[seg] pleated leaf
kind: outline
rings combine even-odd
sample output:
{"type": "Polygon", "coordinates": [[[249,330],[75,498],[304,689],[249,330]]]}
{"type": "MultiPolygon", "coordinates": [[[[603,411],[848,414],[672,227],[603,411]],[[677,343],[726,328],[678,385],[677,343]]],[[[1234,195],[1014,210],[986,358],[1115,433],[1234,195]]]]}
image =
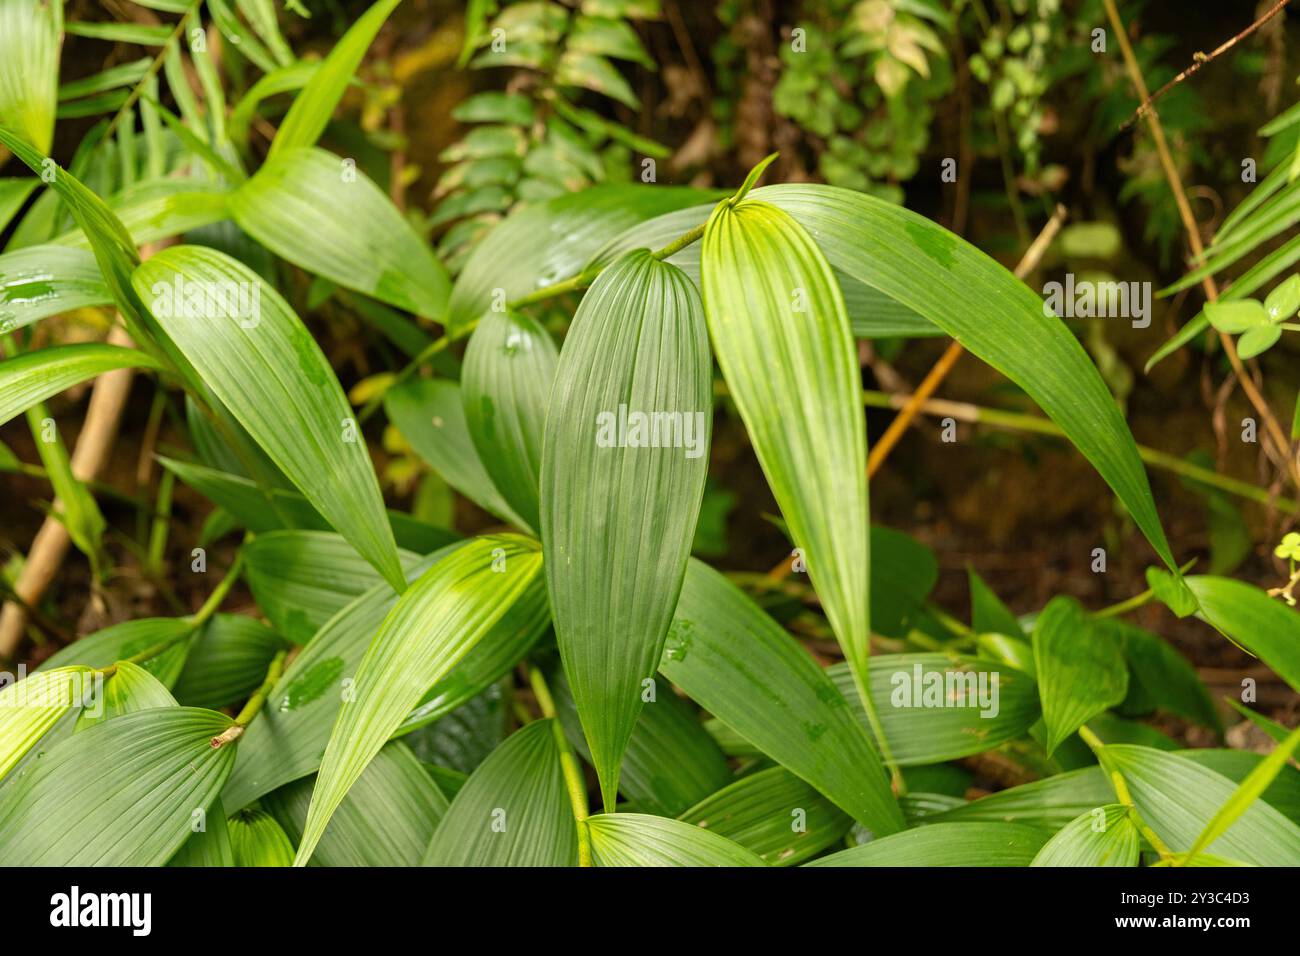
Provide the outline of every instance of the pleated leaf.
{"type": "Polygon", "coordinates": [[[112,294],[102,278],[93,254],[86,250],[52,245],[37,245],[0,254],[0,329],[16,330],[51,316],[87,307],[108,305],[113,302],[112,294]]]}
{"type": "Polygon", "coordinates": [[[339,156],[314,147],[277,150],[255,175],[230,196],[230,211],[237,224],[254,239],[284,259],[312,273],[405,310],[439,320],[445,315],[451,285],[447,272],[388,197],[374,182],[339,156]]]}
{"type": "Polygon", "coordinates": [[[273,656],[287,646],[285,640],[273,629],[252,618],[228,614],[215,614],[205,625],[191,644],[182,670],[172,692],[183,705],[214,708],[233,705],[245,699],[261,685],[273,656]]]}
{"type": "Polygon", "coordinates": [[[932,819],[947,822],[1017,822],[1038,825],[1058,830],[1068,825],[1071,821],[1096,807],[1112,803],[1115,795],[1100,767],[1090,766],[1006,789],[945,811],[932,819]]]}
{"type": "Polygon", "coordinates": [[[287,867],[293,863],[293,847],[287,835],[274,817],[259,808],[240,811],[229,819],[228,828],[234,867],[287,867]]]}
{"type": "Polygon", "coordinates": [[[53,726],[68,713],[81,706],[88,692],[93,692],[93,672],[90,667],[72,665],[38,672],[0,689],[0,779],[4,778],[53,726]]]}
{"type": "Polygon", "coordinates": [[[218,794],[234,760],[235,746],[212,748],[210,740],[231,726],[231,720],[218,712],[174,706],[118,716],[62,740],[24,768],[0,798],[0,857],[9,866],[148,866],[164,864],[190,835],[194,812],[206,811],[218,794]]]}
{"type": "Polygon", "coordinates": [[[324,131],[374,38],[400,0],[379,0],[353,23],[313,74],[291,106],[271,145],[269,159],[288,149],[314,145],[324,131]]]}
{"type": "Polygon", "coordinates": [[[684,586],[660,668],[662,674],[742,737],[826,795],[851,816],[880,836],[903,829],[903,816],[890,789],[889,779],[859,719],[826,673],[810,658],[805,649],[720,573],[693,559],[688,565],[684,586]]]}
{"type": "Polygon", "coordinates": [[[1116,803],[1097,807],[1074,819],[1048,841],[1037,854],[1030,865],[1036,867],[1135,867],[1139,861],[1140,838],[1136,827],[1130,818],[1127,808],[1116,803]]]}
{"type": "Polygon", "coordinates": [[[865,419],[861,396],[861,374],[842,296],[828,263],[810,234],[789,215],[770,205],[752,201],[720,204],[709,219],[702,243],[702,277],[706,314],[718,362],[795,546],[803,550],[809,576],[850,666],[864,687],[867,681],[869,557],[865,419]]]}
{"type": "Polygon", "coordinates": [[[1047,735],[1046,746],[1049,754],[1090,719],[1124,700],[1128,686],[1128,671],[1119,646],[1109,631],[1097,626],[1076,602],[1067,597],[1056,597],[1046,606],[1036,620],[1033,636],[1035,666],[1047,735]]]}
{"type": "Polygon", "coordinates": [[[1187,579],[1188,585],[1201,603],[1201,617],[1268,665],[1294,689],[1300,692],[1300,614],[1258,587],[1231,579],[1211,576],[1195,576],[1187,579]]]}
{"type": "Polygon", "coordinates": [[[59,68],[63,26],[63,0],[6,0],[0,7],[0,123],[19,131],[29,143],[42,152],[48,152],[52,141],[58,97],[59,68]]]}
{"type": "Polygon", "coordinates": [[[114,673],[105,680],[102,696],[81,710],[76,726],[78,732],[103,721],[128,713],[157,708],[178,706],[176,700],[164,685],[144,668],[129,661],[121,661],[116,664],[114,673]]]}
{"type": "MultiPolygon", "coordinates": [[[[408,747],[399,742],[390,742],[375,756],[334,814],[311,858],[313,866],[418,866],[437,825],[448,808],[448,802],[408,747]]],[[[299,839],[308,813],[314,778],[306,778],[285,786],[264,797],[261,802],[295,843],[299,839]]]]}
{"type": "Polygon", "coordinates": [[[134,349],[96,343],[82,343],[47,347],[0,361],[0,425],[5,423],[35,404],[74,385],[115,369],[128,368],[160,368],[159,363],[144,353],[134,349]]]}
{"type": "Polygon", "coordinates": [[[808,784],[782,767],[772,767],[741,778],[682,813],[679,819],[731,840],[758,855],[769,865],[786,866],[799,864],[839,840],[852,826],[851,818],[808,784]]]}
{"type": "Polygon", "coordinates": [[[324,755],[295,864],[305,865],[331,816],[357,778],[423,695],[453,668],[518,601],[543,606],[546,598],[540,580],[541,556],[532,540],[510,535],[478,537],[441,560],[411,586],[386,617],[357,668],[353,692],[340,711],[324,755]]]}
{"type": "Polygon", "coordinates": [[[218,796],[213,801],[200,824],[192,819],[190,835],[166,864],[172,867],[231,867],[235,865],[225,810],[218,796]]]}
{"type": "Polygon", "coordinates": [[[766,866],[764,859],[735,842],[708,830],[672,819],[634,813],[606,814],[590,817],[587,823],[591,837],[594,864],[603,867],[715,867],[766,866]]]}
{"type": "Polygon", "coordinates": [[[435,379],[416,379],[391,388],[384,396],[384,409],[389,419],[420,457],[434,468],[451,486],[490,513],[522,530],[529,530],[532,526],[515,512],[495,485],[476,449],[470,433],[462,401],[461,385],[450,381],[435,379]]]}
{"type": "Polygon", "coordinates": [[[1024,389],[1107,481],[1171,572],[1176,569],[1132,435],[1104,381],[1075,336],[1059,318],[1045,313],[1042,299],[991,258],[957,236],[912,211],[855,191],[823,185],[788,184],[758,188],[750,196],[779,206],[813,234],[826,257],[836,267],[925,317],[1024,389]]]}
{"type": "Polygon", "coordinates": [[[489,312],[481,319],[466,349],[462,374],[461,395],[470,435],[486,470],[506,502],[535,530],[539,525],[539,480],[545,423],[558,352],[547,330],[530,317],[510,312],[489,312]]]}
{"type": "Polygon", "coordinates": [[[577,829],[563,775],[554,719],[543,719],[529,723],[496,748],[470,776],[452,802],[432,838],[422,861],[427,866],[523,867],[536,866],[571,866],[577,863],[577,829]]]}
{"type": "MultiPolygon", "coordinates": [[[[1189,851],[1221,807],[1232,798],[1237,788],[1230,779],[1183,756],[1146,747],[1131,745],[1108,745],[1101,751],[1102,766],[1122,776],[1142,819],[1175,852],[1189,851]]],[[[1268,803],[1257,800],[1247,806],[1232,826],[1204,847],[1213,854],[1261,866],[1300,866],[1300,828],[1268,803]]]]}
{"type": "MultiPolygon", "coordinates": [[[[871,693],[877,704],[879,722],[899,766],[921,766],[981,753],[1026,733],[1040,716],[1038,687],[1028,675],[998,662],[979,658],[956,658],[941,654],[895,654],[874,656],[869,663],[871,693]]],[[[835,664],[826,671],[859,716],[868,734],[872,732],[855,690],[854,680],[845,664],[835,664]]]]}
{"type": "Polygon", "coordinates": [[[141,618],[133,621],[124,621],[83,637],[59,650],[41,665],[41,673],[50,669],[79,665],[99,669],[131,657],[160,644],[167,643],[171,646],[148,659],[141,666],[155,676],[165,686],[170,688],[180,674],[186,657],[187,643],[182,637],[193,629],[191,624],[184,618],[141,618]]]}
{"type": "MultiPolygon", "coordinates": [[[[282,530],[259,535],[244,547],[245,577],[261,611],[280,633],[296,643],[305,643],[338,611],[384,580],[340,535],[329,532],[302,530],[282,530]]],[[[421,560],[419,556],[399,549],[398,556],[405,572],[421,560]]]]}
{"type": "Polygon", "coordinates": [[[541,476],[541,536],[545,553],[548,588],[560,654],[599,778],[606,809],[614,807],[622,756],[642,705],[642,682],[654,675],[677,600],[703,496],[711,420],[712,373],[702,308],[693,287],[679,269],[656,261],[644,250],[628,254],[603,271],[584,297],[571,325],[557,368],[547,417],[541,476]]]}
{"type": "Polygon", "coordinates": [[[217,250],[194,246],[177,246],[163,250],[136,270],[132,283],[166,333],[224,405],[321,514],[399,591],[406,586],[373,466],[341,387],[320,347],[283,298],[248,267],[217,250]]]}
{"type": "Polygon", "coordinates": [[[950,823],[931,824],[880,839],[812,861],[806,866],[853,867],[1020,867],[1029,865],[1051,835],[1051,831],[1045,828],[1013,823],[950,823]]]}

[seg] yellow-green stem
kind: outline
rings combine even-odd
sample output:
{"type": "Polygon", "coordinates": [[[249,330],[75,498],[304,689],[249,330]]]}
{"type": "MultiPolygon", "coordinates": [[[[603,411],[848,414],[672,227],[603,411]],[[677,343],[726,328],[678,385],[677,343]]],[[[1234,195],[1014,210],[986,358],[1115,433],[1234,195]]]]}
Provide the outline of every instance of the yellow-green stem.
{"type": "Polygon", "coordinates": [[[585,785],[579,765],[560,723],[549,687],[541,671],[536,666],[529,666],[529,680],[544,718],[550,719],[560,755],[561,765],[575,820],[578,840],[578,859],[580,868],[593,866],[589,831],[587,823],[589,811],[585,785]]]}

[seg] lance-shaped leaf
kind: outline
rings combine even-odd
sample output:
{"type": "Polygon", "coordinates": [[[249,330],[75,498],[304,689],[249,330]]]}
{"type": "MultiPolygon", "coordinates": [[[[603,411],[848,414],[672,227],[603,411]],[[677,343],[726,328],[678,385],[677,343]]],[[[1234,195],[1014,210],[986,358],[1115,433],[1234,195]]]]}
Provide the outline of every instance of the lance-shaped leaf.
{"type": "MultiPolygon", "coordinates": [[[[1188,851],[1237,789],[1232,780],[1182,755],[1135,745],[1107,745],[1098,755],[1105,770],[1121,775],[1141,818],[1175,853],[1188,851]]],[[[1261,866],[1300,866],[1300,828],[1270,804],[1257,800],[1249,804],[1229,828],[1203,847],[1213,854],[1261,866]]]]}
{"type": "Polygon", "coordinates": [[[379,0],[350,27],[313,74],[290,108],[271,145],[270,156],[291,148],[314,145],[327,126],[335,109],[349,85],[374,37],[401,0],[379,0]]]}
{"type": "Polygon", "coordinates": [[[193,630],[191,623],[185,618],[142,618],[132,621],[124,621],[83,637],[59,650],[41,665],[42,672],[52,668],[79,665],[94,668],[104,668],[162,644],[170,645],[160,653],[153,654],[141,665],[167,687],[172,686],[181,672],[186,656],[187,642],[183,638],[193,630]]]}
{"type": "Polygon", "coordinates": [[[374,470],[342,389],[319,345],[282,297],[251,269],[216,249],[178,245],[160,252],[137,269],[132,280],[139,297],[150,302],[151,313],[211,390],[290,480],[338,531],[400,592],[405,583],[374,470]]]}
{"type": "Polygon", "coordinates": [[[1227,578],[1212,576],[1195,576],[1187,579],[1188,585],[1201,604],[1201,615],[1206,621],[1263,661],[1296,690],[1300,692],[1300,614],[1255,586],[1227,578]]]}
{"type": "Polygon", "coordinates": [[[627,254],[600,274],[577,311],[559,360],[547,416],[541,478],[541,537],[547,557],[547,582],[560,652],[608,809],[614,807],[621,759],[642,705],[642,682],[652,676],[658,664],[689,556],[704,489],[711,418],[711,367],[703,312],[696,291],[684,274],[642,250],[627,254]]]}
{"type": "Polygon", "coordinates": [[[535,530],[539,525],[539,480],[545,421],[558,355],[553,341],[544,328],[529,316],[511,312],[489,312],[481,319],[466,348],[462,377],[461,395],[470,435],[486,470],[498,490],[514,510],[535,530]]]}
{"type": "Polygon", "coordinates": [[[488,512],[522,529],[530,529],[530,524],[515,512],[498,490],[476,450],[469,431],[461,396],[461,384],[439,379],[415,379],[392,388],[384,395],[384,409],[389,419],[420,457],[428,463],[453,487],[488,512]]]}
{"type": "Polygon", "coordinates": [[[772,767],[745,776],[706,798],[680,815],[679,819],[729,839],[757,854],[769,865],[786,866],[801,863],[837,841],[849,830],[852,820],[829,800],[798,777],[781,767],[772,767]]]}
{"type": "Polygon", "coordinates": [[[929,822],[1018,822],[1039,825],[1055,830],[1061,829],[1077,817],[1096,807],[1113,802],[1114,794],[1102,770],[1097,765],[1055,775],[995,793],[949,809],[929,818],[929,822]]]}
{"type": "Polygon", "coordinates": [[[160,367],[158,362],[144,353],[134,349],[96,343],[82,343],[50,347],[25,353],[0,361],[0,424],[3,424],[35,404],[74,385],[115,369],[143,367],[156,369],[160,367]]]}
{"type": "Polygon", "coordinates": [[[577,861],[577,829],[564,778],[555,719],[541,719],[528,724],[496,748],[470,776],[452,802],[434,834],[422,861],[425,866],[573,866],[577,861]]]}
{"type": "Polygon", "coordinates": [[[762,202],[721,203],[710,217],[703,239],[702,280],[709,329],[720,367],[796,547],[803,549],[810,577],[860,688],[867,688],[869,556],[865,418],[861,398],[861,375],[842,297],[828,262],[809,233],[785,212],[762,202]]]}
{"type": "Polygon", "coordinates": [[[86,307],[112,304],[113,298],[101,275],[93,254],[86,250],[52,245],[38,245],[0,254],[0,330],[13,331],[50,316],[86,307]]]}
{"type": "Polygon", "coordinates": [[[331,281],[419,315],[441,320],[446,311],[450,288],[448,273],[383,191],[355,167],[355,162],[314,147],[277,150],[253,177],[229,197],[231,216],[249,235],[282,258],[331,281]]]}
{"type": "MultiPolygon", "coordinates": [[[[448,801],[407,745],[392,741],[381,750],[339,806],[314,853],[311,864],[319,866],[418,866],[439,821],[448,809],[448,801]]],[[[306,778],[282,787],[263,798],[261,802],[295,842],[299,838],[307,816],[314,778],[306,778]]]]}
{"type": "Polygon", "coordinates": [[[1033,644],[1036,673],[1047,734],[1046,746],[1049,754],[1091,718],[1124,700],[1128,686],[1128,671],[1118,643],[1109,631],[1096,625],[1077,603],[1070,598],[1058,597],[1049,602],[1035,622],[1033,644]]]}
{"type": "Polygon", "coordinates": [[[1133,867],[1138,865],[1140,844],[1139,835],[1126,807],[1116,804],[1095,807],[1074,819],[1049,840],[1036,855],[1030,865],[1036,867],[1133,867]]]}
{"type": "Polygon", "coordinates": [[[4,777],[57,722],[75,708],[79,708],[93,692],[93,671],[89,667],[73,665],[38,672],[0,689],[0,780],[4,777]]]}
{"type": "Polygon", "coordinates": [[[6,0],[0,7],[0,123],[20,131],[27,141],[43,152],[48,152],[52,142],[58,97],[59,65],[63,26],[63,0],[6,0]]]}
{"type": "MultiPolygon", "coordinates": [[[[340,535],[328,532],[304,530],[283,530],[260,534],[244,547],[245,577],[262,613],[287,639],[305,644],[337,612],[383,580],[340,535]]],[[[409,572],[422,558],[410,552],[399,550],[398,555],[404,571],[409,572]]]]}
{"type": "Polygon", "coordinates": [[[1042,299],[995,261],[957,236],[914,212],[852,190],[822,185],[785,184],[756,189],[751,196],[781,207],[812,233],[831,264],[941,327],[975,355],[1021,386],[1056,423],[1110,485],[1171,572],[1176,569],[1132,435],[1101,376],[1071,331],[1059,318],[1046,312],[1042,299]]]}
{"type": "Polygon", "coordinates": [[[1020,867],[1029,865],[1052,832],[1046,828],[1014,823],[961,823],[929,824],[830,855],[804,865],[819,867],[1020,867]]]}
{"type": "Polygon", "coordinates": [[[175,707],[148,710],[119,716],[65,738],[23,769],[0,798],[0,859],[10,866],[151,866],[164,864],[190,835],[193,814],[212,805],[234,760],[235,746],[213,748],[210,741],[233,724],[227,716],[207,710],[175,707]]]}
{"type": "Polygon", "coordinates": [[[676,820],[637,813],[606,814],[591,817],[587,822],[591,837],[593,860],[598,867],[709,867],[766,866],[761,857],[737,843],[711,831],[676,820]]]}
{"type": "Polygon", "coordinates": [[[544,606],[545,592],[540,582],[541,555],[532,541],[513,534],[476,538],[438,562],[407,590],[388,614],[357,669],[352,698],[344,702],[326,748],[295,864],[305,865],[333,813],[354,782],[423,695],[453,668],[518,601],[544,606]]]}
{"type": "Polygon", "coordinates": [[[695,701],[760,750],[806,780],[879,837],[903,828],[903,816],[889,787],[889,779],[861,723],[829,677],[791,636],[725,577],[699,561],[691,559],[660,670],[695,701]]]}

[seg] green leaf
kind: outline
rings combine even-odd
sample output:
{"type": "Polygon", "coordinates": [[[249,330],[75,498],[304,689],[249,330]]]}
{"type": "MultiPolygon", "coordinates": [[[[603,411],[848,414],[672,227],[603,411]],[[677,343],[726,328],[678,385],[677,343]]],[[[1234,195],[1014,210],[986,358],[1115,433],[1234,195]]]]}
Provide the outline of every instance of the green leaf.
{"type": "Polygon", "coordinates": [[[434,834],[422,861],[425,866],[573,866],[577,861],[577,829],[563,775],[555,720],[545,718],[528,724],[507,739],[472,773],[452,802],[434,834]]]}
{"type": "MultiPolygon", "coordinates": [[[[943,654],[893,654],[873,656],[869,663],[871,693],[878,706],[879,721],[899,766],[920,766],[959,758],[982,752],[1025,733],[1040,716],[1038,688],[1033,679],[1015,669],[987,659],[950,657],[943,654]]],[[[855,681],[845,664],[835,664],[826,671],[863,722],[864,728],[871,732],[855,690],[855,681]]]]}
{"type": "Polygon", "coordinates": [[[6,675],[6,685],[0,688],[0,779],[4,778],[59,720],[94,696],[93,672],[89,667],[73,665],[56,667],[35,673],[19,681],[11,683],[12,678],[6,675]]]}
{"type": "Polygon", "coordinates": [[[704,488],[711,421],[711,368],[702,307],[685,275],[642,252],[630,253],[602,272],[585,296],[570,329],[557,367],[546,426],[541,479],[541,536],[547,559],[547,582],[559,650],[600,780],[606,809],[613,809],[622,755],[642,705],[642,682],[652,676],[661,655],[689,554],[704,488]]]}
{"type": "MultiPolygon", "coordinates": [[[[239,755],[222,797],[228,809],[239,809],[281,785],[317,771],[345,692],[344,680],[351,680],[375,633],[399,597],[385,581],[371,588],[332,617],[289,665],[270,694],[265,707],[240,740],[239,755]]],[[[406,572],[412,582],[462,544],[444,547],[418,562],[406,572]]]]}
{"type": "Polygon", "coordinates": [[[99,669],[134,656],[159,644],[171,644],[166,650],[149,658],[142,666],[167,687],[172,687],[181,672],[186,656],[186,641],[182,638],[193,629],[191,623],[185,618],[142,618],[115,624],[80,639],[62,648],[41,664],[41,672],[76,665],[99,669]]]}
{"type": "Polygon", "coordinates": [[[144,668],[129,661],[116,663],[114,673],[105,681],[102,699],[96,702],[97,706],[83,708],[78,718],[75,730],[79,732],[88,727],[123,714],[156,708],[177,706],[176,701],[166,687],[144,668]]]}
{"type": "Polygon", "coordinates": [[[534,529],[539,527],[539,482],[545,421],[557,362],[557,350],[548,332],[531,317],[511,312],[489,312],[481,319],[465,351],[461,393],[467,425],[479,457],[497,489],[513,509],[534,529]]]}
{"type": "MultiPolygon", "coordinates": [[[[1122,776],[1143,821],[1175,852],[1189,851],[1221,807],[1231,799],[1237,789],[1231,780],[1185,757],[1145,747],[1130,745],[1107,745],[1099,754],[1103,767],[1122,776]]],[[[1262,866],[1300,866],[1300,828],[1271,806],[1257,800],[1245,808],[1232,827],[1204,847],[1218,855],[1262,866]]]]}
{"type": "MultiPolygon", "coordinates": [[[[642,709],[624,755],[620,775],[620,791],[640,811],[662,816],[675,816],[729,783],[733,777],[723,753],[703,725],[695,706],[663,687],[642,709]]],[[[590,763],[591,758],[577,713],[562,670],[558,669],[551,686],[559,719],[576,752],[590,763]]]]}
{"type": "Polygon", "coordinates": [[[690,561],[660,669],[661,673],[737,733],[833,800],[839,807],[880,836],[903,828],[902,814],[890,789],[888,777],[859,720],[827,675],[813,661],[806,651],[725,577],[697,560],[690,561]]]}
{"type": "Polygon", "coordinates": [[[1113,802],[1114,794],[1102,770],[1096,765],[1052,776],[995,793],[945,811],[929,819],[938,822],[1015,822],[1040,825],[1056,831],[1068,825],[1072,820],[1096,807],[1113,802]]]}
{"type": "Polygon", "coordinates": [[[453,382],[437,379],[415,379],[389,389],[384,396],[385,414],[419,456],[433,467],[450,485],[490,513],[522,529],[530,529],[529,524],[510,507],[497,489],[473,443],[462,403],[461,386],[453,382]]]}
{"type": "MultiPolygon", "coordinates": [[[[334,614],[384,580],[340,535],[329,532],[302,530],[283,530],[260,534],[244,547],[245,577],[261,612],[283,636],[296,643],[306,643],[334,614]]],[[[398,557],[406,573],[422,559],[415,554],[399,550],[398,557]]]]}
{"type": "Polygon", "coordinates": [[[232,816],[227,823],[234,864],[239,867],[286,867],[292,864],[294,850],[291,842],[279,823],[268,813],[259,809],[245,809],[232,816]]]}
{"type": "Polygon", "coordinates": [[[762,858],[735,842],[708,830],[675,820],[636,813],[606,813],[588,819],[594,862],[599,867],[711,867],[766,866],[762,858]]]}
{"type": "Polygon", "coordinates": [[[518,536],[500,535],[477,538],[443,558],[410,587],[387,616],[358,667],[352,697],[340,711],[327,746],[295,864],[305,865],[335,809],[371,760],[419,700],[467,654],[516,602],[544,606],[545,594],[540,582],[541,556],[533,542],[518,536]]]}
{"type": "Polygon", "coordinates": [[[1201,615],[1207,622],[1263,661],[1296,690],[1300,692],[1300,615],[1259,588],[1236,580],[1212,576],[1194,576],[1186,580],[1201,605],[1201,615]]]}
{"type": "Polygon", "coordinates": [[[165,24],[150,25],[146,24],[107,22],[67,22],[65,26],[65,32],[70,35],[103,40],[116,43],[126,43],[144,46],[160,46],[166,43],[174,28],[165,24]]]}
{"type": "Polygon", "coordinates": [[[509,301],[564,280],[581,270],[595,251],[630,226],[669,211],[717,199],[719,192],[661,185],[604,184],[528,206],[512,214],[476,246],[457,279],[451,294],[449,325],[452,330],[480,317],[498,301],[509,301]]]}
{"type": "Polygon", "coordinates": [[[225,810],[219,797],[214,799],[207,813],[199,820],[191,820],[192,833],[166,864],[172,867],[231,867],[235,865],[225,810]],[[201,825],[201,829],[194,828],[201,825]]]}
{"type": "Polygon", "coordinates": [[[180,703],[191,706],[214,708],[232,705],[245,699],[261,685],[273,657],[285,647],[285,641],[276,631],[251,618],[228,614],[215,614],[205,625],[192,643],[173,692],[180,703]]]}
{"type": "Polygon", "coordinates": [[[194,246],[176,246],[163,250],[138,268],[132,281],[140,297],[151,300],[151,313],[217,397],[313,505],[399,591],[405,586],[391,529],[367,448],[328,361],[306,327],[279,294],[247,266],[216,250],[194,246]]]}
{"type": "Polygon", "coordinates": [[[0,331],[14,331],[50,316],[70,312],[82,308],[112,304],[113,298],[101,275],[94,256],[87,251],[54,245],[36,245],[0,255],[0,331]]]}
{"type": "Polygon", "coordinates": [[[1140,838],[1136,827],[1130,818],[1126,807],[1116,804],[1096,807],[1073,820],[1049,840],[1034,858],[1030,865],[1036,867],[1136,867],[1139,862],[1140,838]]]}
{"type": "Polygon", "coordinates": [[[1176,569],[1133,438],[1108,388],[1072,332],[1055,316],[1045,314],[1042,299],[993,260],[958,237],[914,212],[851,190],[821,185],[778,185],[756,189],[751,196],[781,207],[814,234],[827,258],[835,266],[933,322],[981,359],[1018,384],[1057,424],[1110,485],[1169,569],[1176,569]]]}
{"type": "Polygon", "coordinates": [[[1255,300],[1248,299],[1239,301],[1208,302],[1204,310],[1209,322],[1216,330],[1230,334],[1240,334],[1254,328],[1267,327],[1271,325],[1270,317],[1261,304],[1255,300]]]}
{"type": "Polygon", "coordinates": [[[781,866],[798,865],[839,840],[851,826],[852,820],[825,797],[789,771],[780,767],[771,767],[737,780],[680,814],[679,819],[729,839],[760,856],[766,864],[781,866]]]}
{"type": "MultiPolygon", "coordinates": [[[[1177,751],[1179,755],[1213,771],[1238,784],[1243,783],[1265,758],[1257,753],[1230,749],[1206,748],[1177,751]]],[[[1265,790],[1261,799],[1280,812],[1294,823],[1300,824],[1300,771],[1292,766],[1285,767],[1265,790]]]]}
{"type": "Polygon", "coordinates": [[[811,581],[863,694],[867,685],[869,552],[865,420],[861,397],[861,375],[841,293],[828,264],[812,237],[789,215],[763,202],[720,203],[710,218],[703,237],[702,274],[706,314],[717,360],[796,547],[803,551],[811,581]]]}
{"type": "Polygon", "coordinates": [[[378,0],[343,35],[294,101],[272,142],[268,159],[274,158],[279,152],[297,147],[314,145],[324,131],[376,34],[401,0],[378,0]]]}
{"type": "Polygon", "coordinates": [[[998,634],[1015,638],[1025,638],[1026,634],[1018,619],[972,568],[968,568],[968,574],[972,612],[972,629],[981,634],[998,634]]]}
{"type": "Polygon", "coordinates": [[[1282,329],[1276,326],[1267,326],[1248,330],[1240,336],[1237,342],[1239,355],[1243,360],[1256,357],[1271,348],[1281,337],[1282,329]]]}
{"type": "Polygon", "coordinates": [[[946,822],[930,824],[880,839],[812,861],[808,866],[856,867],[932,867],[945,866],[970,867],[1028,866],[1052,833],[1047,829],[1017,823],[946,822]]]}
{"type": "Polygon", "coordinates": [[[308,271],[402,309],[441,321],[447,309],[451,283],[445,269],[386,195],[350,161],[315,147],[276,150],[257,173],[230,196],[230,213],[241,228],[274,253],[308,271]]]}
{"type": "MultiPolygon", "coordinates": [[[[448,809],[448,801],[406,745],[392,741],[378,753],[335,812],[313,855],[312,866],[418,866],[438,823],[448,809]]],[[[261,802],[296,843],[307,817],[315,777],[295,781],[265,796],[261,802]]]]}
{"type": "Polygon", "coordinates": [[[63,26],[63,0],[6,0],[0,7],[0,124],[19,131],[31,145],[42,152],[48,152],[52,142],[58,94],[59,68],[63,26]]]}
{"type": "Polygon", "coordinates": [[[1047,732],[1046,748],[1049,754],[1091,718],[1124,700],[1128,686],[1128,672],[1118,645],[1110,632],[1096,625],[1077,603],[1070,598],[1056,597],[1046,606],[1035,621],[1033,641],[1036,674],[1047,732]]]}
{"type": "Polygon", "coordinates": [[[71,345],[51,346],[0,361],[0,424],[5,423],[35,404],[74,385],[115,369],[130,368],[160,369],[160,363],[139,350],[95,343],[80,343],[71,345]]]}
{"type": "Polygon", "coordinates": [[[0,798],[0,857],[13,866],[152,866],[164,864],[190,835],[194,811],[207,809],[216,797],[234,759],[235,747],[212,748],[211,740],[233,724],[226,716],[202,709],[176,707],[147,710],[116,717],[62,740],[24,768],[0,798]]]}
{"type": "Polygon", "coordinates": [[[1208,692],[1191,664],[1162,638],[1120,620],[1093,618],[1093,626],[1109,634],[1118,642],[1127,662],[1130,676],[1128,694],[1120,711],[1128,715],[1147,713],[1157,708],[1168,711],[1221,733],[1222,724],[1208,692]]]}
{"type": "Polygon", "coordinates": [[[1296,729],[1248,774],[1231,796],[1219,809],[1197,838],[1188,855],[1195,856],[1224,834],[1268,788],[1285,768],[1300,742],[1300,728],[1296,729]]]}
{"type": "Polygon", "coordinates": [[[873,526],[870,530],[870,552],[873,556],[870,571],[870,600],[872,631],[888,636],[903,637],[910,629],[914,618],[923,608],[926,600],[938,579],[938,564],[934,553],[907,534],[888,528],[873,526]]]}
{"type": "MultiPolygon", "coordinates": [[[[0,178],[0,231],[6,229],[40,183],[38,179],[30,177],[21,178],[0,178]]],[[[0,313],[0,319],[4,318],[0,313]]]]}

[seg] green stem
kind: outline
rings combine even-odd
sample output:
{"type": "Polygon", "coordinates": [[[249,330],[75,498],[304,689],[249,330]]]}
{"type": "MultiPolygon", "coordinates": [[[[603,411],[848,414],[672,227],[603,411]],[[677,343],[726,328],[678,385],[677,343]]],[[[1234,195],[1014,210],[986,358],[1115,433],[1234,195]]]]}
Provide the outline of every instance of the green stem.
{"type": "Polygon", "coordinates": [[[579,765],[561,726],[549,687],[541,671],[535,666],[529,666],[529,681],[544,717],[552,720],[552,727],[559,751],[562,769],[574,816],[578,839],[579,867],[589,867],[593,865],[589,830],[587,824],[589,812],[586,790],[579,765]]]}
{"type": "Polygon", "coordinates": [[[233,725],[211,740],[212,749],[217,749],[239,738],[247,727],[260,712],[267,698],[282,675],[288,650],[282,648],[271,660],[262,683],[245,704],[236,717],[233,725]]]}
{"type": "Polygon", "coordinates": [[[1077,730],[1079,735],[1094,753],[1104,769],[1120,803],[1126,808],[1129,818],[1148,842],[1153,847],[1164,862],[1171,864],[1176,860],[1175,855],[1154,831],[1148,826],[1139,813],[1121,773],[1109,765],[1105,755],[1105,744],[1091,729],[1084,725],[1077,730]]]}

